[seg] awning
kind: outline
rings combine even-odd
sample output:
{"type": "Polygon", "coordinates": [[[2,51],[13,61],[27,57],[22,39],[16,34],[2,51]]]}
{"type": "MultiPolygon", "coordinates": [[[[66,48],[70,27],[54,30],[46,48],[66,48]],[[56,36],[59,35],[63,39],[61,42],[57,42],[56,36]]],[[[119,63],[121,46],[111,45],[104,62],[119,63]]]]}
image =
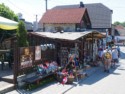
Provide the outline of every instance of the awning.
{"type": "Polygon", "coordinates": [[[18,28],[18,23],[9,19],[5,18],[0,16],[0,28],[6,30],[13,30],[18,28]]]}
{"type": "Polygon", "coordinates": [[[31,32],[31,34],[36,35],[41,37],[54,39],[67,40],[72,40],[70,41],[76,40],[88,34],[92,33],[96,33],[98,36],[98,34],[103,37],[104,35],[99,32],[95,31],[86,31],[82,32],[64,32],[62,33],[58,32],[54,33],[50,32],[31,32]]]}
{"type": "Polygon", "coordinates": [[[125,40],[125,36],[115,36],[115,40],[119,41],[120,40],[125,40]]]}

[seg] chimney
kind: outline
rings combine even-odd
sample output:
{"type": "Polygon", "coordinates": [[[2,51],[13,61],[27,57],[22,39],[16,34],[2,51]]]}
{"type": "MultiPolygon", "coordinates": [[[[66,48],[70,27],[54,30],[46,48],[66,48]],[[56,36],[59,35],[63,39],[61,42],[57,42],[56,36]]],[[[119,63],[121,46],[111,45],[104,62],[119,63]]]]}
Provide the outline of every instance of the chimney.
{"type": "Polygon", "coordinates": [[[80,2],[80,7],[78,8],[84,8],[84,6],[83,2],[80,2]]]}

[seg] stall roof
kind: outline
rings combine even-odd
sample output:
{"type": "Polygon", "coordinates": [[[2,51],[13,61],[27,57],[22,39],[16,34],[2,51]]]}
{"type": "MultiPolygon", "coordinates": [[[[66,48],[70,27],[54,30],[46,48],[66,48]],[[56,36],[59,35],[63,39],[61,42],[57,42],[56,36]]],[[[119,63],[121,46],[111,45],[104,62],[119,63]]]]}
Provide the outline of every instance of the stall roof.
{"type": "Polygon", "coordinates": [[[105,36],[99,32],[95,31],[85,31],[83,32],[64,32],[62,33],[58,32],[54,33],[50,32],[30,32],[35,35],[36,35],[47,38],[55,39],[68,40],[72,40],[70,41],[76,40],[88,34],[93,33],[97,33],[103,35],[101,36],[105,36]]]}

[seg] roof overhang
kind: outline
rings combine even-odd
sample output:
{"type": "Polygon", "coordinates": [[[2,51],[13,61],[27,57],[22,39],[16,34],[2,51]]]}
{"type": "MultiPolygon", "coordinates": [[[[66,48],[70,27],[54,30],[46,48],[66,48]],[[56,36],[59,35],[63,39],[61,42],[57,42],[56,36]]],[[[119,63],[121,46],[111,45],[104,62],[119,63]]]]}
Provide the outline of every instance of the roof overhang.
{"type": "Polygon", "coordinates": [[[97,31],[85,31],[83,32],[64,32],[62,33],[58,32],[54,33],[50,32],[31,32],[28,34],[32,34],[40,37],[52,39],[65,40],[73,41],[83,37],[86,35],[91,34],[93,34],[93,37],[96,38],[102,38],[106,36],[97,31]]]}

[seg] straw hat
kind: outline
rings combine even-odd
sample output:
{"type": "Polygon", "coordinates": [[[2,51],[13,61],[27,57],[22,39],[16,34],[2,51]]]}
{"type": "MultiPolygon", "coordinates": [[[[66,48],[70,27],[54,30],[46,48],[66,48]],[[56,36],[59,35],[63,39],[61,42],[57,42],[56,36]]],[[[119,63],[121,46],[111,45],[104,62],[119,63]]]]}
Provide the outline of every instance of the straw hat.
{"type": "Polygon", "coordinates": [[[112,49],[116,49],[115,45],[114,47],[113,45],[112,49]]]}

